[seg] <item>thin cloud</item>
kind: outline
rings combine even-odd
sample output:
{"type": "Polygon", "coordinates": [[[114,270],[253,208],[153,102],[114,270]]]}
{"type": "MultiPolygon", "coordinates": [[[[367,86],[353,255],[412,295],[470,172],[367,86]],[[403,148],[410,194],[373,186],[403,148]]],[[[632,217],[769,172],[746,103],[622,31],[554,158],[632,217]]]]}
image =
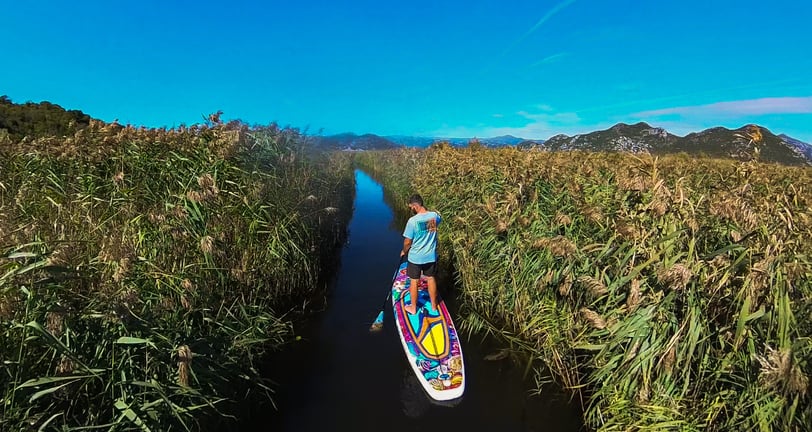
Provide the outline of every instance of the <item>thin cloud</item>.
{"type": "Polygon", "coordinates": [[[576,1],[577,0],[565,0],[555,6],[549,11],[531,28],[527,32],[517,39],[512,43],[502,52],[501,56],[503,56],[535,32],[545,23],[556,14],[562,10],[576,1]]]}
{"type": "Polygon", "coordinates": [[[636,113],[631,115],[638,117],[656,117],[672,115],[687,116],[715,115],[732,116],[747,116],[777,114],[812,114],[812,96],[807,97],[780,97],[721,102],[703,105],[673,107],[636,113]]]}
{"type": "MultiPolygon", "coordinates": [[[[574,3],[577,0],[565,0],[552,8],[532,27],[520,37],[515,40],[502,51],[499,55],[494,58],[480,70],[479,69],[478,74],[484,74],[493,69],[498,62],[510,52],[510,51],[535,32],[550,19],[561,10],[574,3]]],[[[551,59],[547,59],[543,59],[532,66],[527,67],[526,69],[543,64],[545,60],[553,61],[555,59],[551,59]]]]}
{"type": "Polygon", "coordinates": [[[560,133],[574,134],[592,130],[596,125],[589,126],[581,124],[582,120],[575,112],[554,112],[550,106],[540,105],[535,107],[543,112],[520,111],[515,114],[523,118],[525,124],[521,126],[506,126],[502,127],[485,124],[479,124],[472,126],[445,127],[429,134],[438,137],[489,137],[509,135],[530,139],[545,139],[560,133]]]}
{"type": "Polygon", "coordinates": [[[564,52],[561,53],[553,54],[528,66],[528,68],[534,68],[542,65],[547,64],[553,63],[569,55],[568,53],[564,52]]]}
{"type": "MultiPolygon", "coordinates": [[[[737,86],[733,86],[724,88],[715,88],[707,90],[674,94],[674,95],[655,98],[648,98],[632,100],[627,100],[623,102],[604,105],[595,105],[577,110],[578,113],[598,112],[609,110],[615,110],[632,106],[649,105],[674,101],[684,100],[691,97],[704,97],[708,98],[721,94],[744,90],[756,90],[760,89],[768,91],[774,89],[778,86],[800,82],[798,78],[792,78],[737,86]]],[[[805,86],[783,87],[783,90],[788,91],[793,89],[797,89],[805,92],[808,86],[804,85],[805,86]]]]}
{"type": "Polygon", "coordinates": [[[532,113],[524,111],[519,111],[517,114],[535,123],[547,125],[571,125],[578,124],[581,120],[577,113],[571,112],[554,113],[552,114],[548,112],[538,113],[532,113]]]}

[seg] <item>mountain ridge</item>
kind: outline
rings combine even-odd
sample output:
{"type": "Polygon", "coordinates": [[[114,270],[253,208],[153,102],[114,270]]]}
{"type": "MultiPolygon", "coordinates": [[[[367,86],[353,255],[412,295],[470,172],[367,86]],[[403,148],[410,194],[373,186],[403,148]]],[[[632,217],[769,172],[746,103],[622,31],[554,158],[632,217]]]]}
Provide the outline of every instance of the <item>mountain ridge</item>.
{"type": "Polygon", "coordinates": [[[557,134],[545,140],[529,139],[508,135],[485,138],[465,138],[427,137],[400,135],[381,136],[373,134],[358,135],[351,133],[340,134],[323,137],[324,142],[334,144],[327,146],[337,149],[365,150],[408,147],[426,148],[437,142],[446,142],[453,146],[465,146],[474,140],[486,147],[515,146],[521,148],[531,148],[544,151],[568,151],[572,150],[595,151],[617,151],[635,153],[647,152],[652,154],[685,153],[748,160],[757,156],[763,161],[776,162],[792,165],[812,165],[812,145],[783,134],[775,135],[765,127],[749,124],[736,129],[728,129],[724,127],[714,127],[680,136],[670,133],[666,129],[652,126],[644,122],[629,124],[620,122],[606,129],[570,136],[563,134],[557,134]]]}
{"type": "MultiPolygon", "coordinates": [[[[446,142],[453,146],[465,146],[474,141],[484,147],[515,146],[519,148],[546,151],[582,150],[587,151],[618,151],[636,153],[646,152],[654,154],[685,153],[749,160],[756,157],[763,161],[787,164],[812,166],[812,145],[784,134],[775,135],[767,128],[751,124],[735,129],[716,127],[690,133],[682,137],[643,122],[632,124],[618,123],[606,129],[570,136],[563,134],[555,135],[546,140],[530,139],[507,135],[484,138],[472,137],[427,137],[400,135],[381,136],[369,133],[359,135],[351,132],[327,136],[315,135],[309,137],[309,142],[313,149],[358,151],[363,150],[377,150],[406,147],[426,148],[437,142],[446,142]]],[[[46,101],[38,103],[28,102],[21,104],[14,103],[6,96],[0,96],[0,142],[12,143],[25,138],[35,138],[39,136],[67,136],[88,125],[92,117],[78,110],[67,110],[60,106],[46,101]]]]}

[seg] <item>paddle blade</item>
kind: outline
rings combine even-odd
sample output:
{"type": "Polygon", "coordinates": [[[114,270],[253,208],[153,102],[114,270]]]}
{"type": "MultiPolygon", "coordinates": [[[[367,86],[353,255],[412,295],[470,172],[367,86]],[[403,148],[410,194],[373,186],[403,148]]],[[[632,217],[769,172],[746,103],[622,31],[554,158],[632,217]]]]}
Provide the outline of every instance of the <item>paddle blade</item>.
{"type": "Polygon", "coordinates": [[[370,331],[374,331],[379,330],[383,327],[384,314],[384,310],[381,310],[373,323],[370,328],[370,331]]]}

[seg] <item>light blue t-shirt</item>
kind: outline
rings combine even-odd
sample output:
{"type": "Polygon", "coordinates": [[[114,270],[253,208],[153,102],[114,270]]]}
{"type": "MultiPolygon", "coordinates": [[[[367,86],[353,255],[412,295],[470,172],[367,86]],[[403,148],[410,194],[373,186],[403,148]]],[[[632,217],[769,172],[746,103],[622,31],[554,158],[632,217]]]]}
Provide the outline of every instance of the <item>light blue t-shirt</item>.
{"type": "Polygon", "coordinates": [[[403,232],[403,236],[412,240],[412,244],[408,254],[408,261],[417,264],[425,264],[437,261],[437,253],[436,249],[437,241],[437,226],[441,223],[441,218],[439,214],[432,211],[421,214],[416,214],[409,219],[403,232]]]}

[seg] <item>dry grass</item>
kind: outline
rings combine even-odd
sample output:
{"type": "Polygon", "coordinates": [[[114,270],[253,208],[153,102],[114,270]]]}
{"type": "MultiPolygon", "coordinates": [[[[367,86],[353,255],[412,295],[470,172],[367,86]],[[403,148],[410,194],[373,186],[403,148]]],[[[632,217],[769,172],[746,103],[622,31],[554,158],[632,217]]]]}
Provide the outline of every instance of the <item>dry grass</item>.
{"type": "Polygon", "coordinates": [[[323,290],[322,271],[331,268],[352,208],[353,175],[350,158],[306,154],[299,132],[274,126],[250,128],[236,121],[225,125],[214,115],[210,124],[170,129],[148,129],[97,122],[67,138],[43,138],[15,143],[0,139],[0,339],[1,430],[195,430],[207,425],[197,422],[208,416],[227,415],[233,400],[271,397],[270,381],[259,374],[257,365],[267,354],[293,338],[290,311],[323,290]]]}
{"type": "Polygon", "coordinates": [[[558,382],[577,391],[588,388],[584,416],[589,427],[598,430],[805,430],[812,422],[808,377],[812,368],[812,169],[759,163],[675,156],[661,157],[607,153],[521,151],[509,148],[490,150],[437,146],[421,152],[413,150],[359,154],[357,163],[379,176],[391,191],[418,191],[444,214],[448,223],[442,242],[454,260],[467,316],[462,317],[465,329],[502,335],[544,359],[558,382]],[[422,175],[412,176],[392,168],[409,165],[422,175]]]}

